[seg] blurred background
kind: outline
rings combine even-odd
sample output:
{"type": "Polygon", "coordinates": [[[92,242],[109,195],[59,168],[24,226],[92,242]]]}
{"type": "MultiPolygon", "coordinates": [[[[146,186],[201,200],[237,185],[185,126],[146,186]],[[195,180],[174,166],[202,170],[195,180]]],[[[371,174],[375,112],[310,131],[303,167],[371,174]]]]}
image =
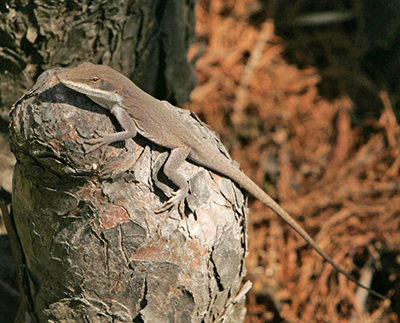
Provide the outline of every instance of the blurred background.
{"type": "Polygon", "coordinates": [[[333,259],[361,281],[381,293],[391,295],[391,300],[382,301],[367,295],[337,273],[271,212],[259,202],[250,199],[249,254],[247,259],[248,277],[255,284],[248,297],[246,322],[398,322],[400,313],[399,275],[400,221],[399,177],[400,157],[400,129],[397,118],[399,112],[400,38],[400,4],[396,1],[351,0],[313,1],[200,0],[196,8],[197,42],[190,48],[190,58],[194,60],[199,82],[185,107],[194,111],[220,134],[235,160],[239,161],[244,171],[260,185],[300,222],[333,259]]]}

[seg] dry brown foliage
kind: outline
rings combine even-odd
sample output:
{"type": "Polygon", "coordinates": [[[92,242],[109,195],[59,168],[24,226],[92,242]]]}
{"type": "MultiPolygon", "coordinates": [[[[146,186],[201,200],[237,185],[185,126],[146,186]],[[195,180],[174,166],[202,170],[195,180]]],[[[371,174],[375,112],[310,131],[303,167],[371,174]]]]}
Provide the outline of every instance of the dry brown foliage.
{"type": "MultiPolygon", "coordinates": [[[[351,124],[351,115],[355,105],[345,94],[330,102],[320,96],[316,86],[321,79],[314,68],[300,70],[286,61],[283,55],[284,48],[282,40],[275,35],[273,21],[267,21],[257,27],[249,24],[248,18],[257,1],[201,0],[196,8],[198,41],[191,49],[190,56],[200,55],[195,67],[201,83],[191,95],[191,102],[185,106],[197,113],[215,130],[219,132],[229,147],[233,158],[240,162],[245,172],[265,189],[313,236],[320,246],[330,254],[335,261],[365,284],[369,284],[377,269],[386,277],[376,279],[373,288],[386,293],[398,279],[400,235],[400,189],[399,185],[400,151],[400,130],[386,93],[381,92],[381,99],[385,107],[379,119],[362,120],[375,131],[367,137],[361,135],[361,129],[351,124]],[[394,255],[389,266],[382,262],[382,254],[394,255]]],[[[365,293],[336,272],[270,211],[256,201],[251,203],[250,224],[250,254],[247,260],[248,278],[255,283],[248,297],[248,322],[398,322],[398,317],[389,300],[366,299],[365,293]]]]}

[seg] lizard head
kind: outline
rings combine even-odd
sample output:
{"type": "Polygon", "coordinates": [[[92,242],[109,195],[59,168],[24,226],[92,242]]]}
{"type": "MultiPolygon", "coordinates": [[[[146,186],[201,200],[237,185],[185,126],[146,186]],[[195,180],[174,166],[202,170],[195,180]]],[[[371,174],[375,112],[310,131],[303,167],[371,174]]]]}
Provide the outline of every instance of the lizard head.
{"type": "Polygon", "coordinates": [[[106,109],[111,109],[116,104],[120,103],[122,100],[118,86],[121,82],[121,79],[126,77],[107,66],[103,65],[97,65],[87,62],[76,67],[68,69],[56,75],[57,79],[65,86],[71,89],[86,95],[92,100],[106,109]]]}

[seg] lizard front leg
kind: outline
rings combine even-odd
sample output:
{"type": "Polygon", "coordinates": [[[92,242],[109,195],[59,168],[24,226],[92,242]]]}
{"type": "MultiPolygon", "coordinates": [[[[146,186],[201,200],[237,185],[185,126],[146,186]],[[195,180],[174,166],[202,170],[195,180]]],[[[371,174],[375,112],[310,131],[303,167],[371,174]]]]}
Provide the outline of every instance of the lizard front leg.
{"type": "Polygon", "coordinates": [[[94,146],[87,151],[87,153],[91,152],[105,145],[111,144],[111,143],[119,141],[123,141],[136,136],[137,132],[136,126],[133,120],[130,115],[126,111],[126,110],[121,107],[117,105],[110,111],[116,118],[119,123],[124,130],[125,131],[118,132],[111,134],[106,135],[103,137],[95,139],[86,140],[85,143],[89,144],[94,146]]]}
{"type": "Polygon", "coordinates": [[[182,147],[180,148],[176,148],[171,150],[170,154],[163,168],[164,173],[178,188],[178,190],[174,192],[172,197],[166,202],[165,202],[161,208],[157,210],[157,213],[161,213],[174,207],[178,207],[179,212],[182,216],[184,213],[184,200],[188,193],[189,188],[188,184],[186,180],[182,175],[178,173],[178,169],[181,164],[185,161],[189,154],[190,149],[186,147],[182,147]]]}

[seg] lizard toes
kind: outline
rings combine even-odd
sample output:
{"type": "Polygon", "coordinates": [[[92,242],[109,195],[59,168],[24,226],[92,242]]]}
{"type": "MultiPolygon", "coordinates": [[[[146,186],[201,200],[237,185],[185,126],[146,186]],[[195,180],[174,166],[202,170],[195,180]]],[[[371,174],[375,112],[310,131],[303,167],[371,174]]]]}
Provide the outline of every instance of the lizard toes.
{"type": "Polygon", "coordinates": [[[92,145],[105,144],[105,140],[102,138],[96,138],[94,139],[88,139],[83,142],[86,144],[92,145]]]}
{"type": "Polygon", "coordinates": [[[185,213],[185,203],[184,198],[179,204],[178,208],[179,214],[183,217],[185,213]]]}
{"type": "Polygon", "coordinates": [[[99,139],[95,139],[85,140],[84,143],[92,146],[89,148],[85,148],[86,153],[89,153],[94,151],[106,144],[106,142],[102,139],[104,138],[97,138],[99,139]]]}
{"type": "Polygon", "coordinates": [[[157,213],[161,213],[166,211],[172,208],[173,206],[173,204],[168,203],[168,201],[162,205],[163,206],[159,208],[154,212],[157,213]]]}
{"type": "Polygon", "coordinates": [[[177,207],[179,212],[183,217],[184,213],[185,206],[184,199],[186,194],[181,190],[177,190],[179,191],[174,192],[172,197],[162,205],[162,207],[156,210],[156,213],[160,213],[164,212],[168,210],[171,210],[177,207]]]}

